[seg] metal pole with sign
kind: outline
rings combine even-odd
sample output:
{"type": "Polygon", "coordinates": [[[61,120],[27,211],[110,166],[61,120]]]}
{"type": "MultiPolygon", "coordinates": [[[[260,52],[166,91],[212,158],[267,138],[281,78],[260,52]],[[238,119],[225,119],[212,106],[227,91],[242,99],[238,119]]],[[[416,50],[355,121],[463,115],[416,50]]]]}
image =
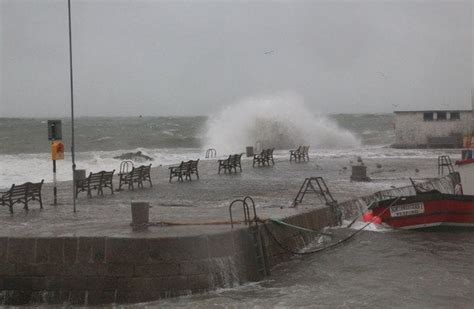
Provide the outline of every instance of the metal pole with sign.
{"type": "Polygon", "coordinates": [[[72,46],[72,37],[71,14],[71,0],[68,0],[68,17],[69,39],[69,58],[70,80],[70,92],[71,114],[71,157],[72,161],[73,181],[73,208],[74,214],[76,211],[76,194],[75,196],[76,178],[75,149],[75,138],[74,131],[75,127],[74,120],[74,108],[73,75],[73,69],[72,46]]]}
{"type": "Polygon", "coordinates": [[[64,145],[61,140],[62,138],[62,129],[61,120],[48,120],[48,138],[51,142],[51,150],[53,165],[53,190],[54,200],[53,205],[57,205],[57,191],[56,160],[64,160],[64,145]]]}

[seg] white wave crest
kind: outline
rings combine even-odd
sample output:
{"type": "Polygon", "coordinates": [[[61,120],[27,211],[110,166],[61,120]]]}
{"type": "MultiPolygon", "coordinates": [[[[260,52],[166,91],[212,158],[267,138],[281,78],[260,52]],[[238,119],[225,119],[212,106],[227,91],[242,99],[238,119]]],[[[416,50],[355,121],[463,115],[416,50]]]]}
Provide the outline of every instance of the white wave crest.
{"type": "Polygon", "coordinates": [[[219,113],[209,117],[207,125],[206,144],[207,148],[219,148],[221,152],[241,152],[245,146],[250,146],[258,144],[265,148],[272,147],[279,149],[289,149],[301,145],[311,145],[312,149],[319,148],[350,148],[360,146],[360,141],[350,132],[339,127],[336,123],[321,115],[315,115],[304,103],[301,99],[294,95],[267,96],[245,99],[234,105],[228,106],[219,113]]]}

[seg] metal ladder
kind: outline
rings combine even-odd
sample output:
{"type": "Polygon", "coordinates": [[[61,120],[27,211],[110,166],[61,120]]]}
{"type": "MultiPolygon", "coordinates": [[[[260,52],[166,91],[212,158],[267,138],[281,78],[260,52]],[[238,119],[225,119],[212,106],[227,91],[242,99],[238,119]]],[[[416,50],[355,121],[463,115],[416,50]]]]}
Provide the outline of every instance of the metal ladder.
{"type": "MultiPolygon", "coordinates": [[[[133,170],[134,166],[134,165],[133,161],[129,160],[125,160],[120,163],[119,174],[118,174],[121,179],[122,179],[123,175],[125,175],[129,173],[133,170]]],[[[120,186],[119,188],[114,191],[123,191],[123,188],[122,190],[120,186]]]]}
{"type": "Polygon", "coordinates": [[[455,171],[451,160],[449,156],[443,155],[438,157],[438,176],[443,176],[444,174],[444,168],[446,167],[449,173],[449,174],[454,172],[455,171]]]}
{"type": "Polygon", "coordinates": [[[234,225],[233,221],[233,217],[232,208],[235,204],[241,203],[243,208],[244,216],[244,224],[247,225],[251,226],[253,222],[254,223],[257,224],[257,217],[255,205],[254,200],[249,196],[247,196],[243,199],[237,199],[232,202],[229,207],[229,211],[231,226],[232,229],[234,225]],[[249,204],[249,200],[252,204],[254,216],[252,220],[250,217],[249,204]]]}
{"type": "Polygon", "coordinates": [[[263,241],[260,234],[258,225],[257,224],[249,227],[249,231],[251,235],[253,243],[255,255],[257,270],[258,274],[262,277],[266,276],[270,274],[269,270],[267,266],[268,264],[266,258],[265,250],[263,245],[263,241]]]}
{"type": "Polygon", "coordinates": [[[211,149],[207,149],[205,156],[205,158],[215,158],[217,155],[217,153],[215,149],[213,148],[209,148],[211,149]]]}
{"type": "Polygon", "coordinates": [[[293,202],[292,206],[295,207],[302,202],[304,197],[306,193],[315,193],[323,197],[327,205],[337,204],[337,201],[333,197],[328,188],[323,178],[321,177],[312,177],[310,178],[306,178],[300,188],[298,193],[293,202]],[[317,190],[313,184],[315,182],[318,188],[317,190]]]}
{"type": "Polygon", "coordinates": [[[229,207],[229,211],[231,226],[232,229],[234,225],[232,209],[233,205],[241,204],[243,209],[244,219],[244,224],[248,226],[255,255],[255,259],[256,263],[257,271],[261,278],[269,274],[268,263],[262,238],[260,232],[258,224],[258,218],[256,213],[256,209],[254,201],[250,196],[246,196],[245,198],[241,199],[237,199],[232,202],[229,207]],[[249,205],[251,205],[253,209],[253,218],[250,217],[250,210],[249,205]]]}

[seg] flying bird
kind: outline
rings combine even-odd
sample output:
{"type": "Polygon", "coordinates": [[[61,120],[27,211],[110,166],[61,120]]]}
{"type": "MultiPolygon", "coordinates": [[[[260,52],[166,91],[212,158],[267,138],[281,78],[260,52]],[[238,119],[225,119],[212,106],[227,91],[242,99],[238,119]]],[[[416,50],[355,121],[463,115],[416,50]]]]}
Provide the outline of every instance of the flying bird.
{"type": "Polygon", "coordinates": [[[386,75],[382,72],[380,71],[376,72],[378,73],[385,79],[387,79],[386,75]]]}

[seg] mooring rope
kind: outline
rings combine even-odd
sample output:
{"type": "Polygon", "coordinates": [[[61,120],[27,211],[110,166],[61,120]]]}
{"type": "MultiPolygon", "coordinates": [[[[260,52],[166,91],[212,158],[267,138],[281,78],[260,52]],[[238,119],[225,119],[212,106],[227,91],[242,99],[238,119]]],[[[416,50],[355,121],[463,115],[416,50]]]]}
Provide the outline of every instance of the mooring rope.
{"type": "MultiPolygon", "coordinates": [[[[263,224],[263,226],[270,237],[279,247],[288,252],[297,255],[302,255],[302,256],[321,252],[335,247],[342,244],[347,241],[351,239],[355,236],[361,232],[374,221],[372,220],[366,224],[361,228],[357,230],[348,236],[336,242],[325,247],[319,248],[311,251],[301,252],[295,251],[287,247],[281,243],[269,229],[267,225],[263,224]]],[[[384,213],[400,199],[400,197],[397,197],[379,216],[383,215],[384,213]]],[[[265,222],[257,218],[261,223],[266,223],[265,222]]]]}
{"type": "Polygon", "coordinates": [[[333,236],[330,234],[319,231],[313,230],[306,228],[290,224],[286,222],[276,219],[269,219],[266,221],[270,221],[278,224],[296,229],[307,232],[312,233],[320,234],[322,235],[333,236]]]}
{"type": "MultiPolygon", "coordinates": [[[[347,227],[348,228],[350,228],[357,220],[361,215],[362,215],[364,214],[360,214],[356,216],[350,223],[347,227]]],[[[375,202],[376,204],[376,201],[372,201],[367,207],[367,209],[371,209],[371,207],[375,202]]]]}

